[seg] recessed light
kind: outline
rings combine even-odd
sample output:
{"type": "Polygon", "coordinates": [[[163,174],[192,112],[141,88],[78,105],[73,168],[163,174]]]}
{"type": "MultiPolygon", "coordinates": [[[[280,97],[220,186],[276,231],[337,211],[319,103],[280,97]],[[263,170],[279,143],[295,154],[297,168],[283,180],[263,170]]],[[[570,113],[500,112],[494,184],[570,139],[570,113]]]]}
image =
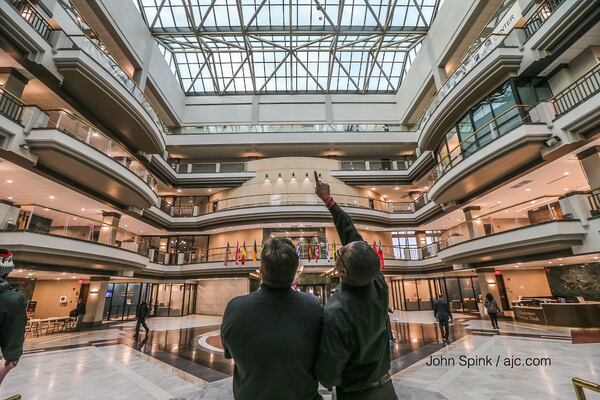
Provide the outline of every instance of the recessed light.
{"type": "Polygon", "coordinates": [[[81,212],[82,210],[83,212],[87,210],[85,208],[81,208],[81,212]]]}
{"type": "Polygon", "coordinates": [[[501,204],[502,202],[501,201],[497,201],[497,204],[501,204]]]}
{"type": "Polygon", "coordinates": [[[12,179],[8,179],[7,178],[6,183],[10,184],[14,182],[13,181],[12,179]]]}
{"type": "Polygon", "coordinates": [[[395,187],[394,190],[399,190],[400,188],[399,187],[395,187]]]}
{"type": "Polygon", "coordinates": [[[371,190],[373,190],[373,191],[377,189],[374,187],[372,187],[371,190]]]}
{"type": "Polygon", "coordinates": [[[570,190],[567,188],[562,189],[565,191],[566,191],[570,190]]]}
{"type": "Polygon", "coordinates": [[[11,200],[14,198],[11,196],[10,196],[6,199],[11,200]]]}
{"type": "Polygon", "coordinates": [[[569,175],[569,172],[567,171],[565,172],[564,173],[565,176],[569,175]]]}
{"type": "Polygon", "coordinates": [[[597,256],[592,257],[595,259],[593,260],[597,260],[600,258],[597,256]]]}
{"type": "Polygon", "coordinates": [[[49,198],[50,199],[52,200],[56,198],[55,197],[54,195],[50,195],[49,198]]]}
{"type": "Polygon", "coordinates": [[[181,189],[177,189],[177,192],[180,193],[183,191],[181,189]]]}
{"type": "Polygon", "coordinates": [[[552,264],[554,262],[550,261],[549,260],[548,264],[552,264]]]}
{"type": "Polygon", "coordinates": [[[212,189],[208,189],[208,192],[212,192],[212,189]]]}
{"type": "Polygon", "coordinates": [[[524,190],[528,192],[532,190],[530,188],[526,188],[526,189],[524,190]]]}

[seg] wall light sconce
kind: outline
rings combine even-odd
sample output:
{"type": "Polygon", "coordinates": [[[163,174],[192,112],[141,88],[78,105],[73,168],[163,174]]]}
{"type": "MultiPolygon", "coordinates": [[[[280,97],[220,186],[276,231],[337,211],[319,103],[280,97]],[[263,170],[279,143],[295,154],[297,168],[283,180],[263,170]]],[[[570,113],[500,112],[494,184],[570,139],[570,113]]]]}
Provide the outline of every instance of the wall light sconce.
{"type": "Polygon", "coordinates": [[[98,295],[99,291],[98,289],[91,289],[90,291],[90,295],[98,295]]]}

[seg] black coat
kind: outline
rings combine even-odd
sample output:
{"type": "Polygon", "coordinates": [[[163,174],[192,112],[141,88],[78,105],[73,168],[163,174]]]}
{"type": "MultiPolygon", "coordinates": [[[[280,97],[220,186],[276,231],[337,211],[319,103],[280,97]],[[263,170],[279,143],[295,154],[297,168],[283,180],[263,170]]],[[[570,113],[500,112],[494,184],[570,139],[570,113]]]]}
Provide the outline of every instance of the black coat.
{"type": "Polygon", "coordinates": [[[82,303],[78,303],[75,309],[75,314],[76,316],[85,315],[86,313],[86,303],[84,302],[80,302],[82,303]]]}
{"type": "Polygon", "coordinates": [[[450,307],[448,303],[445,299],[439,299],[435,300],[433,305],[434,317],[438,319],[439,320],[447,320],[452,317],[452,315],[450,307]]]}
{"type": "MultiPolygon", "coordinates": [[[[366,388],[383,377],[391,369],[391,359],[389,342],[390,336],[390,325],[388,313],[388,286],[381,271],[370,285],[359,287],[354,287],[344,283],[340,284],[325,306],[323,314],[323,327],[316,370],[320,382],[328,389],[334,386],[354,390],[366,388]]],[[[355,228],[350,216],[345,213],[336,203],[329,207],[339,236],[343,245],[356,241],[364,240],[355,228]]],[[[392,399],[396,397],[379,397],[380,400],[392,399]]]]}
{"type": "Polygon", "coordinates": [[[146,319],[149,315],[149,307],[147,303],[143,303],[139,305],[137,309],[136,316],[139,319],[146,319]]]}
{"type": "Polygon", "coordinates": [[[258,291],[231,300],[225,310],[221,327],[221,336],[226,358],[233,358],[235,362],[233,381],[234,399],[239,400],[312,400],[322,399],[318,392],[318,383],[314,371],[314,366],[317,354],[321,325],[321,304],[315,296],[296,291],[289,286],[281,288],[269,286],[263,283],[258,291]]]}
{"type": "Polygon", "coordinates": [[[11,289],[6,281],[0,279],[0,349],[5,360],[10,361],[18,361],[23,352],[23,346],[26,323],[27,323],[26,308],[26,303],[22,294],[11,289]]]}

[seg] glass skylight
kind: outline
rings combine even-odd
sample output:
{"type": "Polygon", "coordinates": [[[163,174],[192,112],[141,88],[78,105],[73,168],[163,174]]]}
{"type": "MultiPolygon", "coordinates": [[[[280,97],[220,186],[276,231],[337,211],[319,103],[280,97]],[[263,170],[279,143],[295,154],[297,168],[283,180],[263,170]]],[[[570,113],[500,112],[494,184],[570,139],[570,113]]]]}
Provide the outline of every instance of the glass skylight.
{"type": "Polygon", "coordinates": [[[160,46],[161,50],[187,95],[296,93],[396,93],[439,7],[441,0],[182,0],[133,0],[160,46]]]}

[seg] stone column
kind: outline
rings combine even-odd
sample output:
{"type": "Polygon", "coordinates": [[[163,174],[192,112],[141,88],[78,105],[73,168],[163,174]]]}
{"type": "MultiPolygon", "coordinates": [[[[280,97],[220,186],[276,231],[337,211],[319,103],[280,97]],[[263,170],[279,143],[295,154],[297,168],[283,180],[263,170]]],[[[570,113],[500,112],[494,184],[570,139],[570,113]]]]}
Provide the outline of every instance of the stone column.
{"type": "Polygon", "coordinates": [[[104,309],[106,298],[106,294],[109,281],[105,280],[106,281],[90,281],[90,289],[86,303],[86,314],[83,321],[86,327],[93,327],[100,326],[102,322],[104,309]]]}
{"type": "Polygon", "coordinates": [[[116,241],[121,214],[113,212],[103,212],[102,227],[101,226],[98,242],[105,244],[114,245],[116,241]]]}
{"type": "Polygon", "coordinates": [[[18,70],[14,68],[1,68],[0,72],[7,73],[9,74],[4,84],[4,89],[11,94],[17,98],[21,98],[25,87],[28,84],[29,80],[25,75],[18,70]]]}
{"type": "Polygon", "coordinates": [[[593,146],[577,154],[577,157],[579,160],[589,185],[592,190],[600,189],[600,146],[593,146]]]}
{"type": "Polygon", "coordinates": [[[479,237],[484,236],[485,232],[482,221],[473,215],[478,213],[481,209],[479,206],[471,206],[463,209],[465,217],[468,235],[469,239],[473,239],[479,237]]]}

